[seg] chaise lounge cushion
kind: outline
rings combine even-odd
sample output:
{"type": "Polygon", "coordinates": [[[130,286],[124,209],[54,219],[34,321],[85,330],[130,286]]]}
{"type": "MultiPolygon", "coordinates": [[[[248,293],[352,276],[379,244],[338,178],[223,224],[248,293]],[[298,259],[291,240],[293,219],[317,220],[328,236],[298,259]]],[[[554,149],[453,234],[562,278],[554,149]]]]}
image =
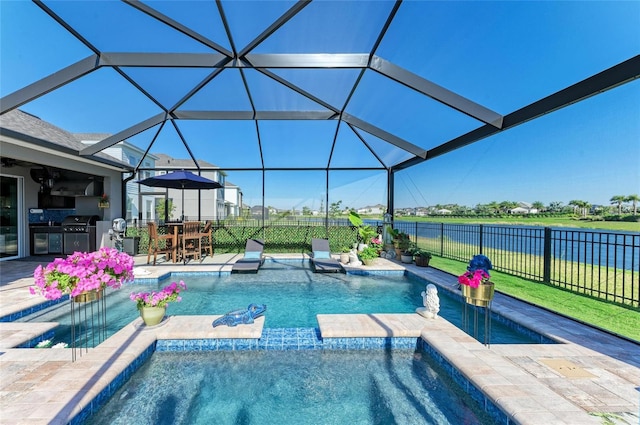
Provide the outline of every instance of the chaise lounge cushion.
{"type": "Polygon", "coordinates": [[[248,251],[244,254],[244,258],[247,259],[261,259],[262,255],[262,253],[257,251],[248,251]]]}
{"type": "Polygon", "coordinates": [[[329,252],[327,251],[314,251],[313,254],[313,258],[316,259],[330,259],[331,257],[329,252]]]}

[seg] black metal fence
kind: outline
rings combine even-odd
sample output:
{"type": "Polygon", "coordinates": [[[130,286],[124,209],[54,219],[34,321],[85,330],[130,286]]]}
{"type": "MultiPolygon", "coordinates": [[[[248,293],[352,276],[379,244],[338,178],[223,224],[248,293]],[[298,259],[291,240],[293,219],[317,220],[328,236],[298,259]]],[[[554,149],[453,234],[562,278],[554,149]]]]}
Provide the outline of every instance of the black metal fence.
{"type": "Polygon", "coordinates": [[[409,234],[418,245],[442,257],[467,262],[474,254],[483,254],[491,258],[494,269],[510,274],[550,284],[603,299],[632,305],[638,307],[640,303],[640,233],[612,232],[593,230],[569,230],[535,227],[430,223],[395,222],[394,227],[409,234]]]}
{"type": "MultiPolygon", "coordinates": [[[[427,249],[435,255],[467,263],[473,255],[484,254],[490,258],[495,270],[532,280],[543,282],[610,301],[640,306],[640,233],[609,232],[594,230],[567,230],[537,227],[432,223],[396,221],[393,227],[410,235],[420,248],[427,249]]],[[[332,251],[336,252],[356,241],[357,232],[346,219],[327,220],[317,219],[282,219],[269,221],[253,220],[213,221],[215,252],[241,252],[248,237],[264,239],[266,252],[309,252],[312,237],[329,238],[332,251]]],[[[146,251],[144,229],[131,229],[140,231],[142,238],[139,251],[146,251]]],[[[384,223],[375,221],[366,221],[382,233],[384,223]]]]}

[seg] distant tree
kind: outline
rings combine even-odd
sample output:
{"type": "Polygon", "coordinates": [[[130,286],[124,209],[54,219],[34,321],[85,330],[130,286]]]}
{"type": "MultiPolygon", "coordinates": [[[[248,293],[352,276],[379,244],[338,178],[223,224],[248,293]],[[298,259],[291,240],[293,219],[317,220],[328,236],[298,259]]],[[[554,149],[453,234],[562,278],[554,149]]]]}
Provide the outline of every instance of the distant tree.
{"type": "Polygon", "coordinates": [[[339,201],[331,203],[329,207],[329,216],[333,218],[334,217],[338,216],[340,214],[342,201],[340,199],[339,201]]]}
{"type": "MultiPolygon", "coordinates": [[[[156,217],[164,220],[165,216],[165,201],[163,200],[156,204],[156,217]]],[[[174,204],[172,199],[168,199],[167,203],[168,205],[168,213],[167,217],[171,218],[176,208],[174,204]]]]}
{"type": "Polygon", "coordinates": [[[626,202],[631,202],[633,206],[633,214],[634,216],[637,215],[637,205],[640,200],[640,196],[637,195],[637,194],[634,194],[627,196],[625,199],[626,202]]]}
{"type": "Polygon", "coordinates": [[[488,215],[492,213],[493,211],[489,206],[488,204],[477,204],[474,209],[477,215],[488,215]]]}
{"type": "Polygon", "coordinates": [[[561,212],[563,208],[562,206],[562,202],[556,201],[554,201],[549,203],[548,210],[551,212],[561,212]]]}
{"type": "Polygon", "coordinates": [[[304,216],[308,216],[312,214],[310,207],[304,206],[302,208],[302,215],[304,216]]]}
{"type": "Polygon", "coordinates": [[[543,203],[539,201],[536,201],[532,203],[532,207],[541,212],[545,211],[545,207],[543,203]]]}
{"type": "Polygon", "coordinates": [[[456,205],[458,204],[453,204],[449,209],[451,210],[453,214],[458,215],[469,215],[472,211],[473,210],[468,207],[463,205],[464,206],[456,205]]]}
{"type": "Polygon", "coordinates": [[[486,205],[486,207],[494,214],[496,214],[500,212],[500,206],[497,202],[493,201],[486,205]]]}
{"type": "Polygon", "coordinates": [[[500,203],[499,206],[500,211],[504,213],[508,213],[511,209],[515,208],[519,205],[515,202],[511,201],[504,201],[500,203]]]}
{"type": "Polygon", "coordinates": [[[622,212],[622,204],[626,201],[626,197],[623,195],[615,195],[610,198],[610,203],[612,204],[616,204],[617,206],[619,216],[622,212]]]}

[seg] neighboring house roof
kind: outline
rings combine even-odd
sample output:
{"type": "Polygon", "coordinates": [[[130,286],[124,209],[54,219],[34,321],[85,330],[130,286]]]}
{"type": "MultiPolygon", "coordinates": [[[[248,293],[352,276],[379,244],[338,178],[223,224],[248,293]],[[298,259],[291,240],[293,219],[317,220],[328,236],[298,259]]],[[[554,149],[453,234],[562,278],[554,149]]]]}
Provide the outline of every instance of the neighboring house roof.
{"type": "MultiPolygon", "coordinates": [[[[39,146],[57,150],[63,153],[80,156],[79,151],[87,147],[71,133],[28,113],[17,109],[8,112],[0,117],[0,134],[4,136],[21,140],[35,146],[39,146]]],[[[119,167],[128,170],[132,169],[129,165],[106,154],[102,153],[83,157],[101,163],[119,167]]]]}
{"type": "MultiPolygon", "coordinates": [[[[96,143],[113,135],[107,133],[73,133],[73,135],[78,141],[83,142],[87,142],[96,143]]],[[[125,140],[115,145],[111,148],[120,146],[125,147],[130,150],[138,152],[142,154],[146,151],[131,143],[125,140]]],[[[150,152],[146,155],[154,160],[156,159],[154,154],[150,152]]]]}
{"type": "MultiPolygon", "coordinates": [[[[161,153],[154,154],[157,158],[155,162],[156,168],[181,168],[185,167],[190,168],[196,167],[194,161],[190,159],[177,159],[165,154],[161,153]]],[[[214,168],[218,168],[217,166],[206,161],[198,160],[198,166],[207,168],[209,167],[214,168]]]]}
{"type": "Polygon", "coordinates": [[[111,134],[105,133],[72,133],[72,134],[79,142],[86,141],[97,142],[107,138],[111,136],[111,134]]]}

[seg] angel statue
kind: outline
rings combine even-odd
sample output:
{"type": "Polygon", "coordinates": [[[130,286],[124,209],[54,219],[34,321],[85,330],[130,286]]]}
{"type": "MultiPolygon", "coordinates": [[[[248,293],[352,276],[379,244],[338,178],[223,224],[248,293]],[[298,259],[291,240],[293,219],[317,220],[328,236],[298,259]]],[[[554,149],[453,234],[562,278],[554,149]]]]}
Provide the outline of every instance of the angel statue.
{"type": "Polygon", "coordinates": [[[440,304],[438,295],[437,288],[434,284],[429,284],[426,286],[426,290],[421,292],[424,307],[417,308],[415,312],[426,318],[435,319],[440,309],[440,304]]]}

